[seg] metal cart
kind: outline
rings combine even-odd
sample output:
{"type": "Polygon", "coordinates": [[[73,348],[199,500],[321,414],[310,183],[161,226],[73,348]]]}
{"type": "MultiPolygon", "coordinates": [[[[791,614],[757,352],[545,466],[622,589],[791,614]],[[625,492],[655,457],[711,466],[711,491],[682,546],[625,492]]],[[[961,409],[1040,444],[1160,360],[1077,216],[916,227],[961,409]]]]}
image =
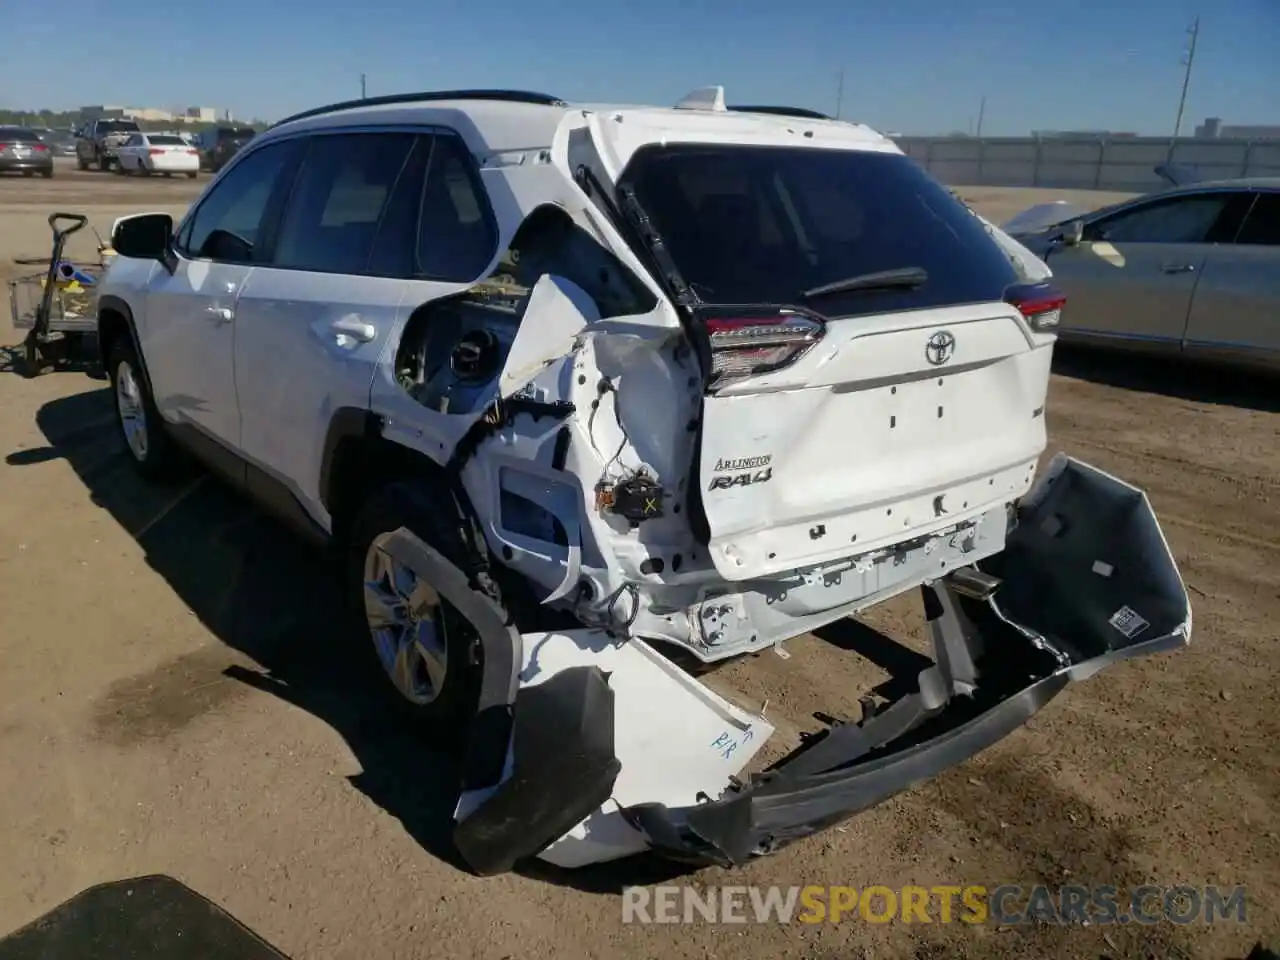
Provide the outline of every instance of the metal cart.
{"type": "MultiPolygon", "coordinates": [[[[53,234],[52,252],[45,271],[8,281],[13,328],[27,331],[23,346],[24,371],[27,377],[37,376],[48,366],[61,364],[77,353],[85,337],[96,334],[97,315],[97,287],[107,266],[106,249],[99,241],[99,262],[95,264],[79,264],[63,258],[68,238],[88,224],[88,218],[80,214],[54,213],[47,219],[53,234]]],[[[18,263],[33,263],[19,259],[18,263]]]]}

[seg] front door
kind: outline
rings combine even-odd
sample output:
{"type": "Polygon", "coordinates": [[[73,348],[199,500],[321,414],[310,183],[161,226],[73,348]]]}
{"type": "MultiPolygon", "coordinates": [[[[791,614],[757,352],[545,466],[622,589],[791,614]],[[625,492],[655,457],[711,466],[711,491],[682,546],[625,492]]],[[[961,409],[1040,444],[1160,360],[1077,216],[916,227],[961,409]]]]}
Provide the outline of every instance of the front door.
{"type": "Polygon", "coordinates": [[[176,265],[172,273],[159,264],[152,272],[149,283],[144,350],[157,406],[167,420],[191,426],[220,445],[234,449],[240,446],[240,417],[235,382],[236,307],[242,288],[255,268],[256,244],[274,190],[280,180],[292,145],[280,142],[255,152],[215,184],[181,226],[175,243],[176,265]]]}
{"type": "Polygon", "coordinates": [[[1193,297],[1211,247],[1220,234],[1231,207],[1229,193],[1198,193],[1170,198],[1162,198],[1133,205],[1087,225],[1080,245],[1055,249],[1047,259],[1056,283],[1066,295],[1068,301],[1061,318],[1064,334],[1095,338],[1108,338],[1180,349],[1193,297]]]}

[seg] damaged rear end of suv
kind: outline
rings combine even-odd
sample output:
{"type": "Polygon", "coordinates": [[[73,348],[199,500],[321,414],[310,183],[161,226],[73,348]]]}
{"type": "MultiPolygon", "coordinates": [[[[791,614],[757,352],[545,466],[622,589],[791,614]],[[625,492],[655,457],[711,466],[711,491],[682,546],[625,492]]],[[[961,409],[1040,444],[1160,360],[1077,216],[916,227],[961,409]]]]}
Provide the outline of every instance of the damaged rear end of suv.
{"type": "Polygon", "coordinates": [[[1045,403],[1060,298],[1035,260],[971,212],[884,138],[864,127],[819,120],[737,115],[720,109],[715,90],[672,110],[602,109],[569,114],[551,158],[588,200],[566,232],[599,249],[600,267],[583,253],[571,279],[514,243],[513,268],[531,288],[490,414],[465,441],[461,481],[471,499],[496,502],[480,521],[491,549],[545,607],[568,612],[570,628],[523,634],[511,710],[487,748],[489,774],[465,784],[456,819],[459,849],[481,873],[504,869],[524,855],[571,867],[652,849],[691,861],[736,865],[836,823],[1001,740],[1068,685],[1115,661],[1188,643],[1191,611],[1180,576],[1143,492],[1062,454],[1036,476],[1046,446],[1045,403]],[[911,693],[829,728],[765,770],[742,772],[775,730],[766,718],[716,694],[670,661],[673,650],[709,665],[760,651],[911,589],[920,592],[934,653],[911,693]]]}
{"type": "MultiPolygon", "coordinates": [[[[540,95],[476,90],[337,104],[291,118],[255,138],[217,182],[251,182],[260,168],[275,179],[263,226],[209,233],[252,264],[234,299],[237,417],[254,484],[272,472],[287,482],[282,497],[342,547],[356,630],[395,705],[461,759],[453,839],[473,871],[493,875],[533,856],[568,869],[650,850],[689,862],[737,865],[833,825],[998,742],[1065,688],[1116,661],[1187,644],[1192,620],[1185,586],[1144,493],[1061,453],[1038,470],[1047,445],[1045,406],[1061,299],[1043,262],[966,206],[873,129],[791,110],[726,109],[720,88],[707,88],[672,108],[572,105],[540,95]],[[698,680],[705,670],[765,650],[911,590],[919,594],[932,644],[931,662],[893,703],[864,697],[862,716],[831,722],[788,755],[765,766],[761,749],[778,732],[762,710],[698,680]],[[282,269],[314,240],[327,257],[304,274],[282,269]]],[[[102,338],[161,417],[140,462],[179,424],[170,372],[121,345],[122,322],[102,338]]],[[[108,303],[125,302],[142,253],[159,257],[181,293],[201,254],[131,238],[120,224],[108,303]]]]}

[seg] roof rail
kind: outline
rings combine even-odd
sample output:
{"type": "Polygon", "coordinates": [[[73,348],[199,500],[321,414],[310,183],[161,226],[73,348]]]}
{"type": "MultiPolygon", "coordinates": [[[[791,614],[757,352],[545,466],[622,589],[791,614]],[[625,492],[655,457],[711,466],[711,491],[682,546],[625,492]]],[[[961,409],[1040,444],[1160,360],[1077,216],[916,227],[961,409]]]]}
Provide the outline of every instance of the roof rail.
{"type": "Polygon", "coordinates": [[[782,106],[747,106],[731,105],[726,108],[731,111],[756,113],[819,120],[833,120],[830,116],[806,108],[782,106]]]}
{"type": "Polygon", "coordinates": [[[463,90],[430,91],[396,94],[344,101],[307,110],[287,117],[276,122],[272,127],[315,116],[363,107],[430,101],[457,100],[476,100],[497,101],[552,106],[567,106],[566,102],[550,95],[528,91],[493,89],[467,89],[463,90]]]}

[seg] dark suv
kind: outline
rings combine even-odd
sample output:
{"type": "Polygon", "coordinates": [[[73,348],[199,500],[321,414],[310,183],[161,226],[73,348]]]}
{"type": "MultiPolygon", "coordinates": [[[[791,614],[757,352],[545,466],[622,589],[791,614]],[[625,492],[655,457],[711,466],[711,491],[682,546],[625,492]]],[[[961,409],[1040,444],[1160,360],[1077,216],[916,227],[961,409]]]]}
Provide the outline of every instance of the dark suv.
{"type": "Polygon", "coordinates": [[[92,121],[82,129],[77,139],[76,148],[77,161],[79,169],[86,170],[91,166],[97,166],[99,170],[107,171],[117,164],[116,151],[133,134],[141,131],[137,122],[131,119],[101,118],[92,121]]]}
{"type": "Polygon", "coordinates": [[[252,127],[237,125],[224,125],[202,132],[198,137],[197,143],[200,154],[201,167],[212,172],[217,172],[246,144],[257,134],[252,127]]]}

